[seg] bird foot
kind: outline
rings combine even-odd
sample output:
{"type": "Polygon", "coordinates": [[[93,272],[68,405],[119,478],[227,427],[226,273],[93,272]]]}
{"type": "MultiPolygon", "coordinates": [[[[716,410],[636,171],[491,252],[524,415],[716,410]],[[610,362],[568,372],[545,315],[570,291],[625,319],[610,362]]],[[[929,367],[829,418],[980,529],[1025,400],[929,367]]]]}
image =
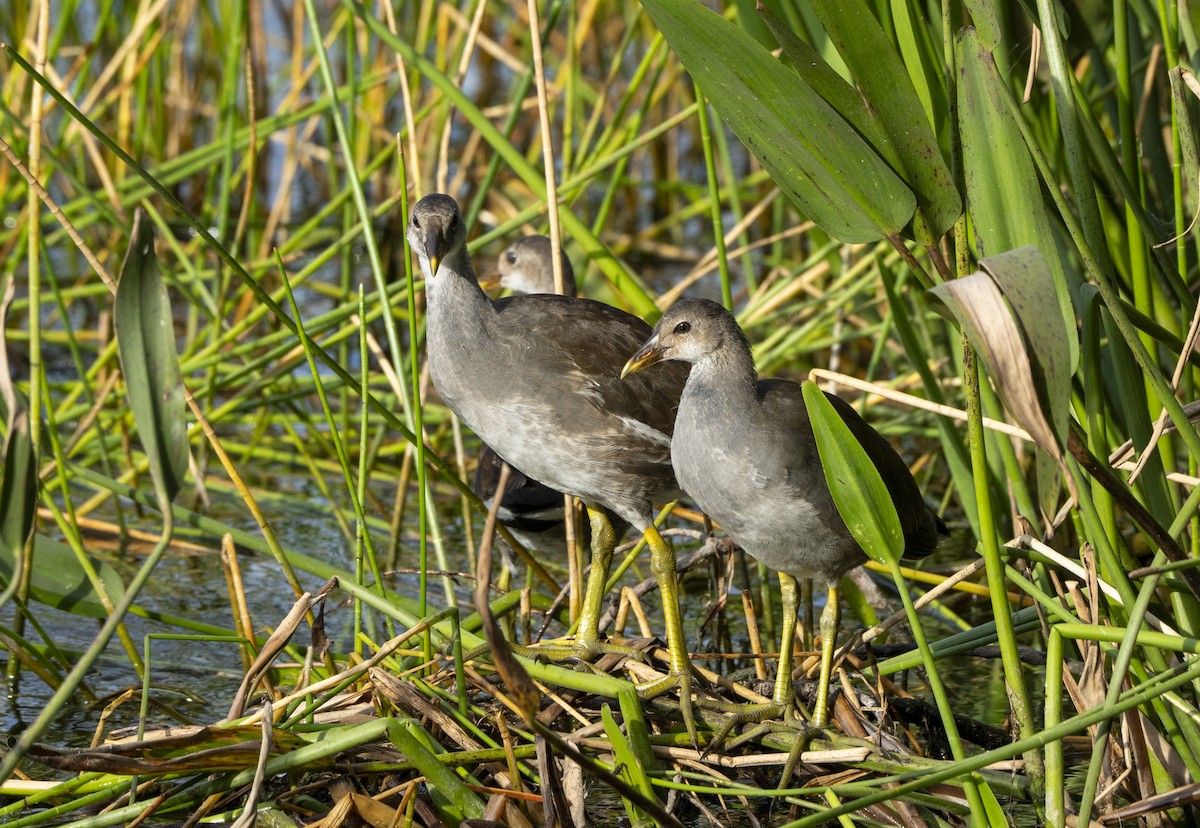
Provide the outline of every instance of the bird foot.
{"type": "Polygon", "coordinates": [[[679,705],[681,718],[693,745],[699,749],[700,742],[692,698],[692,685],[693,677],[687,669],[673,669],[663,677],[637,686],[638,696],[644,700],[650,700],[678,687],[679,691],[679,705]]]}
{"type": "MultiPolygon", "coordinates": [[[[735,728],[745,724],[756,723],[761,727],[766,719],[785,718],[790,714],[794,715],[794,705],[790,702],[748,703],[744,704],[724,702],[715,700],[703,700],[701,706],[728,714],[726,721],[705,746],[704,756],[719,750],[735,728]]],[[[729,743],[728,748],[732,748],[748,740],[747,734],[743,734],[729,743]]],[[[754,728],[751,732],[758,732],[759,728],[754,728]]]]}

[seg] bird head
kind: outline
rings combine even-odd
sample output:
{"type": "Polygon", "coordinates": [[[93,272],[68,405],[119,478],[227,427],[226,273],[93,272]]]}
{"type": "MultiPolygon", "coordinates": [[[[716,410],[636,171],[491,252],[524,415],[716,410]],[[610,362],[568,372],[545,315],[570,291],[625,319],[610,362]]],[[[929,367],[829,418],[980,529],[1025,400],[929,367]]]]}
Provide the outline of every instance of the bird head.
{"type": "Polygon", "coordinates": [[[733,337],[745,344],[745,339],[733,316],[720,305],[705,299],[685,299],[678,302],[665,312],[656,325],[651,336],[627,362],[622,371],[622,378],[666,359],[695,363],[725,346],[733,337]]]}
{"type": "Polygon", "coordinates": [[[424,277],[429,280],[436,276],[442,258],[466,248],[466,228],[456,201],[446,194],[431,194],[421,199],[414,207],[406,234],[411,247],[417,254],[424,277]]]}

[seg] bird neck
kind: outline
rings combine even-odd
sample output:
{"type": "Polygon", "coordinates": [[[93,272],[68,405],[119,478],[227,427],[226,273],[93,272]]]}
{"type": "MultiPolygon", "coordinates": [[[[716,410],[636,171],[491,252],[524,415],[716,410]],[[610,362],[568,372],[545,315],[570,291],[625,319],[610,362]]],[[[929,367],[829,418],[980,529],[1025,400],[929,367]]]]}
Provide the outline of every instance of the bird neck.
{"type": "Polygon", "coordinates": [[[437,302],[444,294],[447,299],[446,304],[473,304],[489,301],[479,285],[467,250],[464,246],[446,254],[439,264],[438,270],[426,287],[431,302],[437,302]]]}
{"type": "Polygon", "coordinates": [[[437,274],[427,283],[428,336],[439,344],[461,350],[464,342],[480,341],[480,334],[472,336],[469,331],[487,331],[495,314],[492,302],[479,286],[467,250],[463,248],[446,254],[441,261],[437,274]]]}
{"type": "Polygon", "coordinates": [[[708,354],[705,358],[693,364],[688,383],[689,391],[694,385],[696,390],[708,394],[718,390],[721,398],[733,401],[755,398],[757,391],[757,373],[751,354],[747,349],[737,348],[722,348],[708,354]]]}

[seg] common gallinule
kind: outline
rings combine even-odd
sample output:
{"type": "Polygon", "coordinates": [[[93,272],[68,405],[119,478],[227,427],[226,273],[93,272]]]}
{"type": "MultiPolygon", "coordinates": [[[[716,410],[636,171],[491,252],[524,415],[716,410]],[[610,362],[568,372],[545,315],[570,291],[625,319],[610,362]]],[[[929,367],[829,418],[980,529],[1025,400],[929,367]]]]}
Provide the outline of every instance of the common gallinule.
{"type": "MultiPolygon", "coordinates": [[[[527,547],[554,554],[565,554],[565,532],[563,524],[563,495],[513,468],[510,473],[498,517],[527,547]]],[[[494,278],[479,280],[484,289],[498,286],[519,294],[554,294],[555,290],[550,238],[539,235],[522,237],[511,245],[499,257],[494,278]]],[[[485,445],[480,450],[472,489],[489,508],[499,480],[503,461],[490,446],[485,445]]],[[[576,292],[574,273],[569,258],[561,253],[563,295],[574,296],[576,292]]]]}
{"type": "MultiPolygon", "coordinates": [[[[627,376],[662,361],[678,361],[692,364],[677,416],[671,451],[676,478],[688,495],[748,553],[779,573],[784,616],[781,656],[771,704],[758,711],[754,718],[788,714],[792,706],[792,652],[798,602],[797,578],[814,578],[829,589],[820,624],[822,646],[820,675],[811,724],[820,729],[828,722],[828,693],[839,613],[838,584],[844,573],[868,560],[839,515],[826,482],[799,383],[758,377],[748,341],[732,315],[719,304],[698,298],[676,302],[660,319],[651,336],[629,360],[623,372],[627,376]]],[[[828,394],[833,405],[880,472],[896,508],[905,537],[905,557],[920,557],[932,552],[946,527],[925,502],[908,468],[889,443],[840,398],[828,394]]]]}
{"type": "MultiPolygon", "coordinates": [[[[550,239],[543,235],[530,235],[522,238],[510,245],[500,256],[497,263],[499,285],[518,294],[556,294],[554,280],[550,239]]],[[[575,297],[577,290],[574,272],[569,259],[564,253],[560,253],[563,278],[563,295],[575,297]]]]}
{"type": "Polygon", "coordinates": [[[592,533],[592,563],[574,650],[588,657],[606,649],[599,640],[598,621],[615,540],[605,507],[641,530],[651,551],[651,566],[661,592],[670,659],[669,674],[661,681],[639,689],[648,697],[679,686],[684,720],[695,739],[690,696],[691,678],[680,613],[673,551],[653,525],[651,503],[679,495],[670,460],[670,437],[687,370],[684,366],[663,366],[652,374],[623,381],[620,375],[625,360],[651,332],[644,322],[618,309],[591,300],[555,295],[526,295],[491,301],[478,285],[466,244],[467,231],[455,200],[437,193],[421,199],[413,210],[407,234],[427,283],[427,353],[434,385],[445,403],[511,466],[554,489],[580,497],[587,506],[592,533]]]}

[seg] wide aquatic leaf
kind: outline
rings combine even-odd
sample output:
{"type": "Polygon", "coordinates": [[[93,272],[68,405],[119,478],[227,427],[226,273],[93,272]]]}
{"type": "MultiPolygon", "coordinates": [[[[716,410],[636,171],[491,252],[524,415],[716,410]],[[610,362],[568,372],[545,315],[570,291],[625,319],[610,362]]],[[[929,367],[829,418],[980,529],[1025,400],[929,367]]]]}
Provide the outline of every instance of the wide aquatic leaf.
{"type": "Polygon", "coordinates": [[[913,193],[866,142],[822,97],[742,29],[691,0],[643,0],[644,7],[704,94],[724,120],[795,204],[826,232],[844,242],[869,242],[897,234],[907,225],[917,206],[913,193]]]}
{"type": "MultiPolygon", "coordinates": [[[[36,601],[63,611],[93,618],[108,618],[108,612],[93,588],[92,584],[72,549],[64,543],[39,534],[34,539],[34,566],[31,579],[31,597],[36,601]]],[[[91,565],[99,576],[109,599],[115,602],[123,595],[125,588],[119,574],[111,567],[93,558],[91,565]]],[[[7,544],[0,551],[0,585],[9,582],[14,575],[16,558],[7,544]]]]}
{"type": "Polygon", "coordinates": [[[894,169],[901,168],[900,160],[879,120],[867,107],[858,91],[839,74],[824,58],[819,51],[798,36],[766,6],[760,6],[759,15],[779,44],[782,57],[818,95],[831,105],[880,155],[894,169]]]}
{"type": "Polygon", "coordinates": [[[874,463],[820,388],[812,380],[803,382],[802,390],[825,477],[840,515],[855,539],[870,558],[886,565],[899,559],[904,549],[904,536],[894,503],[874,463]]]}
{"type": "Polygon", "coordinates": [[[962,203],[948,166],[942,156],[931,124],[904,63],[878,21],[864,0],[810,0],[811,5],[851,72],[868,109],[879,121],[899,159],[901,176],[916,194],[917,206],[914,227],[918,239],[927,246],[933,245],[951,227],[962,211],[962,203]]]}
{"type": "Polygon", "coordinates": [[[143,211],[137,210],[131,241],[120,273],[115,302],[114,323],[121,364],[134,421],[145,452],[161,503],[171,502],[181,487],[187,470],[187,432],[182,377],[175,345],[174,328],[168,294],[160,273],[154,251],[153,227],[143,211]]]}

